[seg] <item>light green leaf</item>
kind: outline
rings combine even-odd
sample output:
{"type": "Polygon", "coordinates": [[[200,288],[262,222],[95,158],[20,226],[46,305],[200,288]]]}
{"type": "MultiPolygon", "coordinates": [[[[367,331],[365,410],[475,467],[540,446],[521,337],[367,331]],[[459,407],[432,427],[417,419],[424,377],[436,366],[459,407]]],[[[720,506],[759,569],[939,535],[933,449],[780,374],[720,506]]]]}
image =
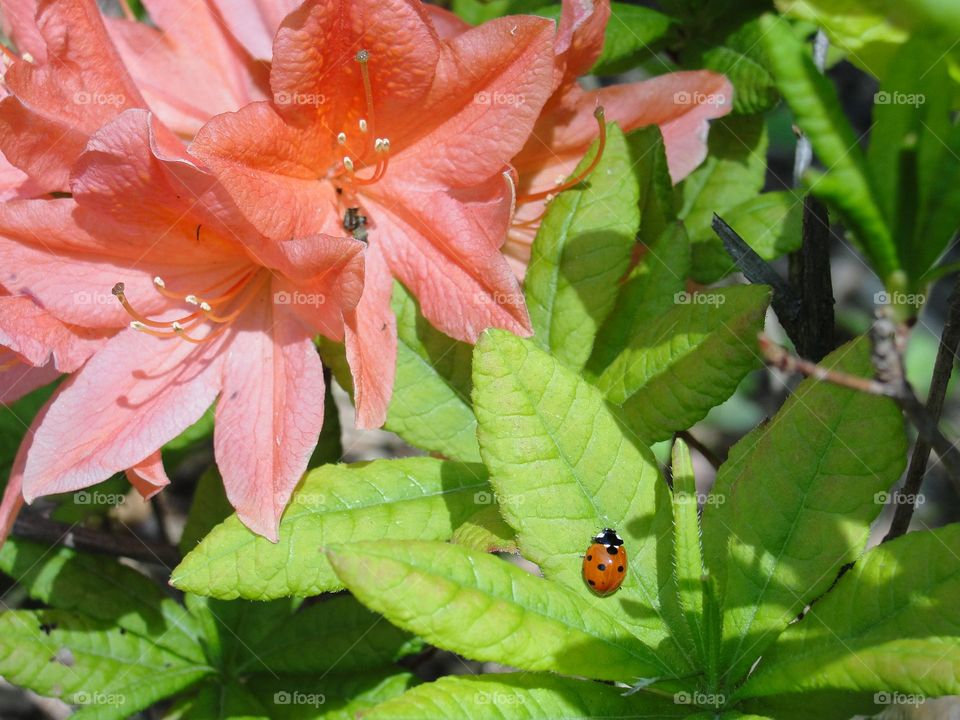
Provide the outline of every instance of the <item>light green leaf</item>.
{"type": "Polygon", "coordinates": [[[474,495],[489,492],[485,469],[479,465],[462,464],[430,458],[407,458],[349,465],[325,465],[309,473],[293,497],[280,525],[280,541],[275,544],[251,532],[233,515],[215,529],[174,569],[170,583],[185,591],[226,599],[268,599],[286,596],[308,596],[341,588],[321,549],[327,543],[377,539],[387,541],[403,538],[446,540],[478,507],[474,495]]]}
{"type": "MultiPolygon", "coordinates": [[[[550,203],[534,242],[525,284],[525,293],[536,342],[574,369],[582,367],[589,356],[597,330],[614,306],[619,281],[627,271],[640,221],[638,180],[632,171],[631,154],[624,136],[616,125],[610,123],[607,130],[606,148],[599,163],[585,183],[562,193],[550,203]]],[[[576,170],[580,172],[590,164],[598,148],[595,142],[576,170]]]]}
{"type": "Polygon", "coordinates": [[[693,278],[702,283],[714,282],[732,269],[732,262],[711,227],[712,218],[715,213],[725,217],[727,211],[760,193],[765,180],[768,139],[762,115],[726,117],[712,122],[708,142],[708,155],[703,164],[687,177],[679,187],[682,203],[678,215],[684,222],[693,251],[693,278]],[[718,267],[725,271],[718,274],[718,267]]]}
{"type": "MultiPolygon", "coordinates": [[[[514,530],[504,521],[496,504],[490,504],[469,518],[454,533],[450,541],[460,545],[483,552],[501,552],[514,553],[518,552],[518,548],[514,530]]],[[[494,494],[490,493],[490,499],[492,499],[494,494]]]]}
{"type": "MultiPolygon", "coordinates": [[[[803,381],[772,420],[749,434],[733,447],[726,462],[721,467],[712,494],[716,501],[705,508],[703,518],[706,565],[720,582],[724,612],[724,656],[727,680],[736,681],[807,603],[829,588],[841,566],[859,556],[867,539],[870,525],[884,506],[876,497],[894,485],[904,467],[907,448],[901,413],[892,401],[810,379],[803,381]]],[[[872,375],[869,342],[864,337],[837,350],[822,361],[822,366],[862,376],[872,375]]]]}
{"type": "Polygon", "coordinates": [[[665,642],[673,652],[662,651],[665,661],[684,666],[657,613],[660,584],[654,530],[656,485],[664,482],[651,452],[644,446],[637,446],[627,437],[598,391],[532,343],[504,331],[488,331],[478,340],[474,360],[475,407],[480,424],[480,448],[507,522],[516,529],[522,555],[539,565],[546,578],[562,583],[583,598],[594,598],[581,576],[581,558],[592,537],[606,526],[617,529],[625,541],[629,562],[627,575],[618,593],[604,602],[622,608],[642,640],[653,647],[665,642]]]}
{"type": "Polygon", "coordinates": [[[592,355],[586,365],[585,376],[594,381],[628,346],[631,338],[653,319],[674,307],[676,294],[684,290],[690,269],[690,247],[683,225],[676,223],[670,225],[656,241],[645,249],[644,255],[620,290],[614,309],[598,332],[592,355]]]}
{"type": "Polygon", "coordinates": [[[422,720],[426,718],[485,720],[509,720],[520,717],[526,720],[556,720],[560,718],[617,718],[655,719],[687,716],[688,709],[674,703],[671,699],[639,694],[624,697],[621,689],[598,683],[543,674],[505,673],[492,675],[446,676],[434,682],[421,685],[394,699],[384,703],[365,716],[365,720],[422,720]]]}
{"type": "Polygon", "coordinates": [[[10,610],[0,614],[0,674],[10,682],[85,708],[75,716],[102,720],[127,717],[163,698],[189,687],[213,671],[211,667],[190,661],[158,644],[163,632],[161,628],[147,636],[132,633],[109,623],[61,610],[10,610]]]}
{"type": "MultiPolygon", "coordinates": [[[[472,346],[455,340],[434,329],[420,313],[415,299],[397,282],[394,287],[392,306],[397,316],[398,347],[396,376],[385,427],[416,447],[466,462],[480,462],[476,438],[476,422],[470,403],[470,367],[472,346]]],[[[321,339],[320,346],[325,361],[333,370],[340,385],[352,393],[352,382],[342,345],[321,339]]]]}
{"type": "Polygon", "coordinates": [[[67,548],[53,549],[37,544],[12,538],[6,541],[0,551],[0,570],[13,579],[34,599],[61,610],[76,612],[89,617],[91,622],[101,622],[121,633],[129,633],[153,643],[187,662],[203,663],[203,654],[199,645],[200,629],[183,607],[161,591],[154,582],[130,567],[92,555],[79,553],[67,548]]]}
{"type": "Polygon", "coordinates": [[[673,503],[674,533],[673,537],[675,578],[680,607],[702,666],[706,665],[706,654],[701,621],[704,609],[702,584],[704,572],[698,512],[698,496],[691,457],[686,445],[679,437],[674,444],[672,453],[673,503]]]}
{"type": "Polygon", "coordinates": [[[711,408],[723,402],[733,394],[743,377],[760,365],[755,336],[762,328],[769,295],[766,286],[737,286],[704,293],[681,293],[675,297],[676,305],[640,327],[625,350],[604,371],[597,380],[597,385],[608,401],[621,407],[631,429],[650,443],[669,438],[675,431],[689,428],[704,417],[711,408]]]}
{"type": "Polygon", "coordinates": [[[828,169],[826,174],[808,173],[807,180],[812,192],[830,205],[859,240],[874,269],[885,281],[900,267],[889,228],[885,221],[867,172],[866,163],[854,133],[844,115],[831,82],[815,66],[809,50],[791,31],[786,21],[766,15],[762,20],[763,39],[770,61],[770,68],[784,97],[794,114],[796,122],[809,139],[819,160],[828,169]]]}
{"type": "Polygon", "coordinates": [[[960,592],[960,561],[953,549],[960,547],[960,525],[954,524],[937,530],[912,533],[868,551],[825,598],[814,604],[804,618],[781,634],[774,646],[765,653],[760,665],[738,694],[743,697],[771,695],[775,693],[835,689],[862,691],[894,691],[926,697],[960,694],[960,611],[955,600],[960,592]]]}
{"type": "Polygon", "coordinates": [[[328,556],[342,581],[364,604],[431,643],[476,660],[507,662],[517,668],[624,681],[640,677],[656,677],[671,673],[653,649],[641,643],[595,601],[557,584],[532,575],[509,562],[455,545],[432,542],[402,541],[390,543],[357,543],[329,548],[328,556]]]}

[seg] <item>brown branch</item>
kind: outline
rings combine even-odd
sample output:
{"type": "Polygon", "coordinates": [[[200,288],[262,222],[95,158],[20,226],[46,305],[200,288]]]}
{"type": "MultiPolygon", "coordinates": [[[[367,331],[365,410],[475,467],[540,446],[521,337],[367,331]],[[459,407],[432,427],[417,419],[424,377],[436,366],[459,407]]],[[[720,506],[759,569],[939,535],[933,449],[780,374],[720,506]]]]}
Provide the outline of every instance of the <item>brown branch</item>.
{"type": "Polygon", "coordinates": [[[873,348],[872,361],[877,374],[872,380],[825,368],[796,356],[775,343],[763,334],[759,335],[759,345],[768,363],[784,371],[797,373],[858,391],[893,399],[916,428],[919,436],[925,440],[939,456],[951,479],[960,478],[960,450],[940,432],[937,420],[919,400],[905,376],[903,365],[903,353],[905,342],[905,331],[896,325],[886,315],[879,317],[871,330],[873,348]]]}
{"type": "Polygon", "coordinates": [[[686,444],[698,452],[715,470],[719,470],[723,460],[718,456],[708,447],[696,438],[688,431],[678,431],[677,436],[684,440],[686,444]]]}
{"type": "MultiPolygon", "coordinates": [[[[935,423],[939,420],[942,410],[953,367],[960,345],[960,278],[958,278],[948,301],[947,315],[939,346],[926,405],[926,411],[935,423]]],[[[931,451],[931,443],[921,436],[916,441],[903,487],[895,491],[895,511],[890,528],[883,541],[891,540],[906,533],[911,522],[931,451]]]]}
{"type": "Polygon", "coordinates": [[[181,562],[179,552],[173,546],[152,544],[131,533],[105,533],[82,527],[58,522],[24,510],[16,519],[12,534],[20,538],[40,542],[48,546],[61,546],[81,551],[114,556],[121,556],[171,569],[181,562]]]}

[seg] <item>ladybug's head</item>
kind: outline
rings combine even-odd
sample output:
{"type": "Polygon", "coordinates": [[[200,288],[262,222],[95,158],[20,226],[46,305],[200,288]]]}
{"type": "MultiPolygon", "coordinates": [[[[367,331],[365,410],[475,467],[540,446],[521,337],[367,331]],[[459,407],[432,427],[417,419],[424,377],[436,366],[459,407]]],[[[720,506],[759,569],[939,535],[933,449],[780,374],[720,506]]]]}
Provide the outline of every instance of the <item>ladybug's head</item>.
{"type": "Polygon", "coordinates": [[[623,541],[615,530],[607,528],[595,536],[594,541],[605,546],[623,546],[623,541]]]}

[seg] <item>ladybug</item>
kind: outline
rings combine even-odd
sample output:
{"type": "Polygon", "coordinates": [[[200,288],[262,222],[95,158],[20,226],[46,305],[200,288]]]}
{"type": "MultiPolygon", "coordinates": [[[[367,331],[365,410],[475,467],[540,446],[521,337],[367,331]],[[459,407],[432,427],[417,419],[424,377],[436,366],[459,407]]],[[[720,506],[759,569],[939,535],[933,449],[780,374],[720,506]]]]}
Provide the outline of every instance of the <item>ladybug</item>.
{"type": "Polygon", "coordinates": [[[610,595],[620,587],[626,575],[627,567],[627,556],[622,540],[615,530],[607,528],[594,537],[583,558],[582,569],[583,579],[594,593],[601,596],[610,595]]]}

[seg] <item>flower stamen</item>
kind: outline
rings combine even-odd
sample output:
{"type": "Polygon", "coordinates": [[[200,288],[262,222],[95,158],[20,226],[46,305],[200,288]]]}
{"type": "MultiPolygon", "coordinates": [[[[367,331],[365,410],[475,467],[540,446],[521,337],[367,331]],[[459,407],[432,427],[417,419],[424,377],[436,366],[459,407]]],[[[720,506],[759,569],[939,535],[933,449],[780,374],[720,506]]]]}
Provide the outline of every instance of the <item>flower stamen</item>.
{"type": "Polygon", "coordinates": [[[599,130],[599,144],[595,155],[589,166],[565,183],[553,188],[539,192],[516,197],[518,203],[528,202],[552,197],[579,184],[592,174],[603,154],[606,142],[606,126],[603,106],[598,106],[593,113],[598,122],[599,130]]]}

